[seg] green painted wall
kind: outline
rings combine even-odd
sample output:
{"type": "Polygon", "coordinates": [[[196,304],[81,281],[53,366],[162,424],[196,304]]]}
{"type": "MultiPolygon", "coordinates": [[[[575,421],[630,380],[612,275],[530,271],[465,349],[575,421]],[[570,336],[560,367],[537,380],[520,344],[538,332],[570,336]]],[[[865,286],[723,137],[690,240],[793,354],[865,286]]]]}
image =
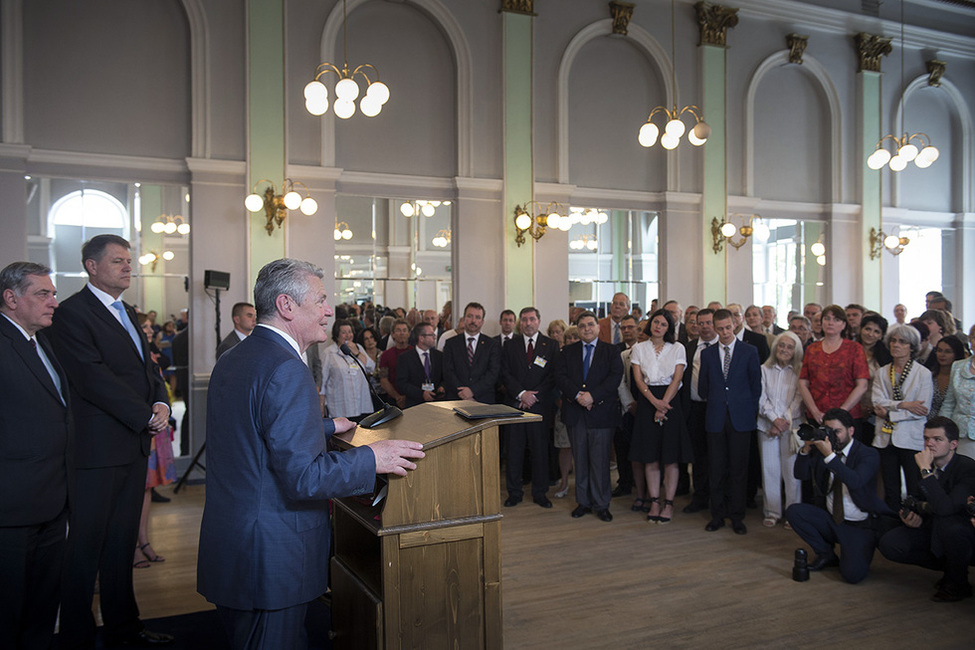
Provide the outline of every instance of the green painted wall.
{"type": "Polygon", "coordinates": [[[869,255],[870,247],[870,228],[880,231],[882,222],[882,205],[881,190],[882,178],[883,170],[871,170],[866,164],[866,158],[874,149],[881,136],[881,73],[873,72],[859,72],[860,81],[859,86],[861,95],[858,103],[862,112],[860,118],[862,122],[860,156],[856,162],[860,168],[862,213],[860,222],[862,247],[861,256],[863,267],[861,276],[860,299],[868,304],[879,304],[881,297],[881,259],[871,260],[869,255]]]}
{"type": "MultiPolygon", "coordinates": [[[[714,217],[721,221],[726,213],[727,180],[726,103],[726,47],[702,45],[703,79],[703,103],[704,119],[711,127],[711,134],[704,147],[704,181],[702,201],[703,293],[703,303],[713,300],[726,301],[727,270],[726,266],[727,246],[717,256],[713,251],[713,239],[711,231],[711,222],[714,217]]],[[[690,146],[682,142],[681,147],[690,146]]]]}

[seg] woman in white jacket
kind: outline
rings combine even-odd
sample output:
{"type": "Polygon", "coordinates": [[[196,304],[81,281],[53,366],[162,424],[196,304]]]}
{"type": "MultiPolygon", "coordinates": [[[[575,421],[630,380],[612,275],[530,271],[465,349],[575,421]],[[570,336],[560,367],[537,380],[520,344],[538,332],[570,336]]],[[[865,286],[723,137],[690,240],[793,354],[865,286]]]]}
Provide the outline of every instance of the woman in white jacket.
{"type": "Polygon", "coordinates": [[[873,446],[879,449],[885,501],[895,512],[901,507],[901,469],[904,473],[907,493],[917,495],[920,473],[913,456],[924,448],[923,430],[933,397],[933,385],[930,371],[915,359],[920,347],[920,336],[916,329],[908,325],[893,325],[887,333],[886,340],[893,362],[877,369],[873,377],[872,400],[877,418],[873,446]]]}
{"type": "Polygon", "coordinates": [[[798,388],[804,347],[796,335],[788,331],[780,334],[773,340],[771,348],[772,352],[761,368],[762,382],[762,395],[759,403],[758,436],[763,472],[764,510],[765,517],[763,524],[767,527],[773,527],[783,517],[782,486],[785,485],[785,507],[801,501],[800,481],[795,479],[793,470],[796,454],[792,441],[794,431],[800,423],[802,398],[798,388]]]}

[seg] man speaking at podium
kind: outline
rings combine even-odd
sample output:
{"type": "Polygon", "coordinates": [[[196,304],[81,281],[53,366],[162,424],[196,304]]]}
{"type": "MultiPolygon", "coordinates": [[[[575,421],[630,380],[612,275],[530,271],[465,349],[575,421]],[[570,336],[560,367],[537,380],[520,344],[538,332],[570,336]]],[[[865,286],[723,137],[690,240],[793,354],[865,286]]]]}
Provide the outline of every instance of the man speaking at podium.
{"type": "Polygon", "coordinates": [[[355,425],[346,418],[322,419],[316,387],[302,356],[311,344],[327,340],[326,325],[331,314],[322,280],[323,270],[309,263],[285,258],[268,264],[260,270],[254,290],[258,324],[250,336],[219,358],[210,378],[207,405],[207,496],[201,529],[198,562],[198,591],[215,606],[234,648],[307,648],[305,617],[308,603],[327,590],[329,529],[327,499],[371,492],[377,474],[405,475],[423,455],[420,443],[398,440],[381,441],[342,453],[328,451],[328,436],[352,432],[355,425]]]}

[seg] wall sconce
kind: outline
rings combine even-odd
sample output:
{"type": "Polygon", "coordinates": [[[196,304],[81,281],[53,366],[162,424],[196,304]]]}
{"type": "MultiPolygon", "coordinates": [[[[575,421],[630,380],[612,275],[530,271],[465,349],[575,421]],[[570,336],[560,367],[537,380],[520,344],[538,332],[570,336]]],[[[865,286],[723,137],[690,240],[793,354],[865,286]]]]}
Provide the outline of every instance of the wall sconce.
{"type": "Polygon", "coordinates": [[[595,252],[598,247],[598,241],[595,235],[588,234],[580,236],[580,237],[569,242],[569,249],[580,251],[584,249],[595,252]]]}
{"type": "Polygon", "coordinates": [[[336,222],[334,232],[334,241],[349,240],[353,237],[353,233],[347,223],[343,221],[344,222],[336,222]]]}
{"type": "Polygon", "coordinates": [[[448,206],[452,203],[449,201],[429,200],[416,200],[414,201],[406,201],[401,204],[400,209],[401,214],[408,218],[421,214],[426,217],[433,217],[438,207],[442,205],[448,206]]]}
{"type": "Polygon", "coordinates": [[[370,63],[360,64],[350,72],[347,61],[346,2],[343,0],[343,39],[344,43],[343,64],[341,69],[331,63],[322,63],[317,67],[314,79],[304,87],[305,106],[309,113],[317,116],[326,113],[329,105],[328,88],[319,80],[331,72],[339,78],[334,89],[336,97],[333,107],[336,116],[342,119],[349,119],[355,112],[355,100],[359,94],[359,87],[355,80],[356,75],[363,77],[367,87],[366,92],[359,104],[361,112],[369,118],[378,115],[390,96],[389,88],[380,81],[378,69],[370,63]],[[371,70],[375,77],[374,81],[369,78],[366,70],[371,70]]]}
{"type": "Polygon", "coordinates": [[[138,258],[140,265],[145,266],[150,265],[150,271],[155,272],[158,262],[160,258],[166,261],[170,261],[174,259],[175,255],[172,251],[163,251],[161,256],[154,251],[147,252],[138,258]]]}
{"type": "Polygon", "coordinates": [[[894,256],[899,255],[910,242],[909,237],[892,234],[886,234],[871,227],[869,238],[870,248],[870,259],[873,260],[879,258],[881,254],[881,249],[884,248],[894,256]]]}
{"type": "Polygon", "coordinates": [[[563,206],[556,202],[550,202],[543,210],[540,203],[533,201],[523,206],[516,206],[514,213],[514,221],[517,231],[515,241],[519,247],[526,242],[524,235],[526,233],[537,241],[545,234],[546,228],[560,229],[566,231],[571,227],[571,221],[569,217],[562,214],[565,210],[563,206]]]}
{"type": "Polygon", "coordinates": [[[452,233],[450,229],[443,229],[438,231],[432,241],[432,245],[439,248],[445,248],[451,241],[452,233]]]}
{"type": "Polygon", "coordinates": [[[307,195],[307,187],[302,183],[285,179],[283,186],[284,194],[278,195],[273,182],[263,179],[254,184],[251,194],[247,196],[244,202],[247,209],[252,212],[265,211],[267,219],[266,229],[270,237],[273,233],[275,226],[280,227],[284,221],[289,210],[299,209],[304,214],[309,216],[317,212],[318,205],[316,201],[307,195]],[[269,183],[262,195],[258,193],[258,186],[262,183],[269,183]],[[299,184],[305,191],[304,199],[295,188],[299,184]]]}
{"type": "Polygon", "coordinates": [[[177,233],[180,235],[187,235],[190,231],[190,226],[181,215],[175,215],[161,214],[149,229],[154,233],[159,234],[167,234],[171,235],[177,233]]]}
{"type": "Polygon", "coordinates": [[[757,214],[746,217],[742,215],[736,214],[721,222],[713,217],[711,227],[713,239],[713,250],[716,255],[722,250],[724,241],[739,250],[746,242],[754,233],[756,240],[764,242],[769,240],[770,233],[768,226],[760,221],[754,225],[755,218],[761,220],[761,216],[757,214]],[[735,226],[731,219],[737,216],[742,220],[742,226],[735,226]],[[740,236],[740,240],[733,239],[736,235],[740,236]]]}

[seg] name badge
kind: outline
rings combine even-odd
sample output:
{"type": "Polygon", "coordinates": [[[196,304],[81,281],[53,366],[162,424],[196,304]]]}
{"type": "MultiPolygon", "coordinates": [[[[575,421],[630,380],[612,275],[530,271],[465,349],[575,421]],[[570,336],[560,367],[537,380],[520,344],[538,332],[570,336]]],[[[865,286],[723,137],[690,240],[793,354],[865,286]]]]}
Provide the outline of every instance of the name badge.
{"type": "Polygon", "coordinates": [[[421,390],[426,391],[432,392],[436,389],[434,383],[430,382],[426,382],[421,385],[421,390]]]}
{"type": "Polygon", "coordinates": [[[534,365],[536,365],[540,367],[540,368],[544,368],[546,366],[547,362],[546,358],[540,357],[536,357],[534,361],[534,365]]]}
{"type": "Polygon", "coordinates": [[[353,361],[351,359],[348,363],[349,368],[351,369],[355,369],[357,368],[357,364],[353,361]]]}

